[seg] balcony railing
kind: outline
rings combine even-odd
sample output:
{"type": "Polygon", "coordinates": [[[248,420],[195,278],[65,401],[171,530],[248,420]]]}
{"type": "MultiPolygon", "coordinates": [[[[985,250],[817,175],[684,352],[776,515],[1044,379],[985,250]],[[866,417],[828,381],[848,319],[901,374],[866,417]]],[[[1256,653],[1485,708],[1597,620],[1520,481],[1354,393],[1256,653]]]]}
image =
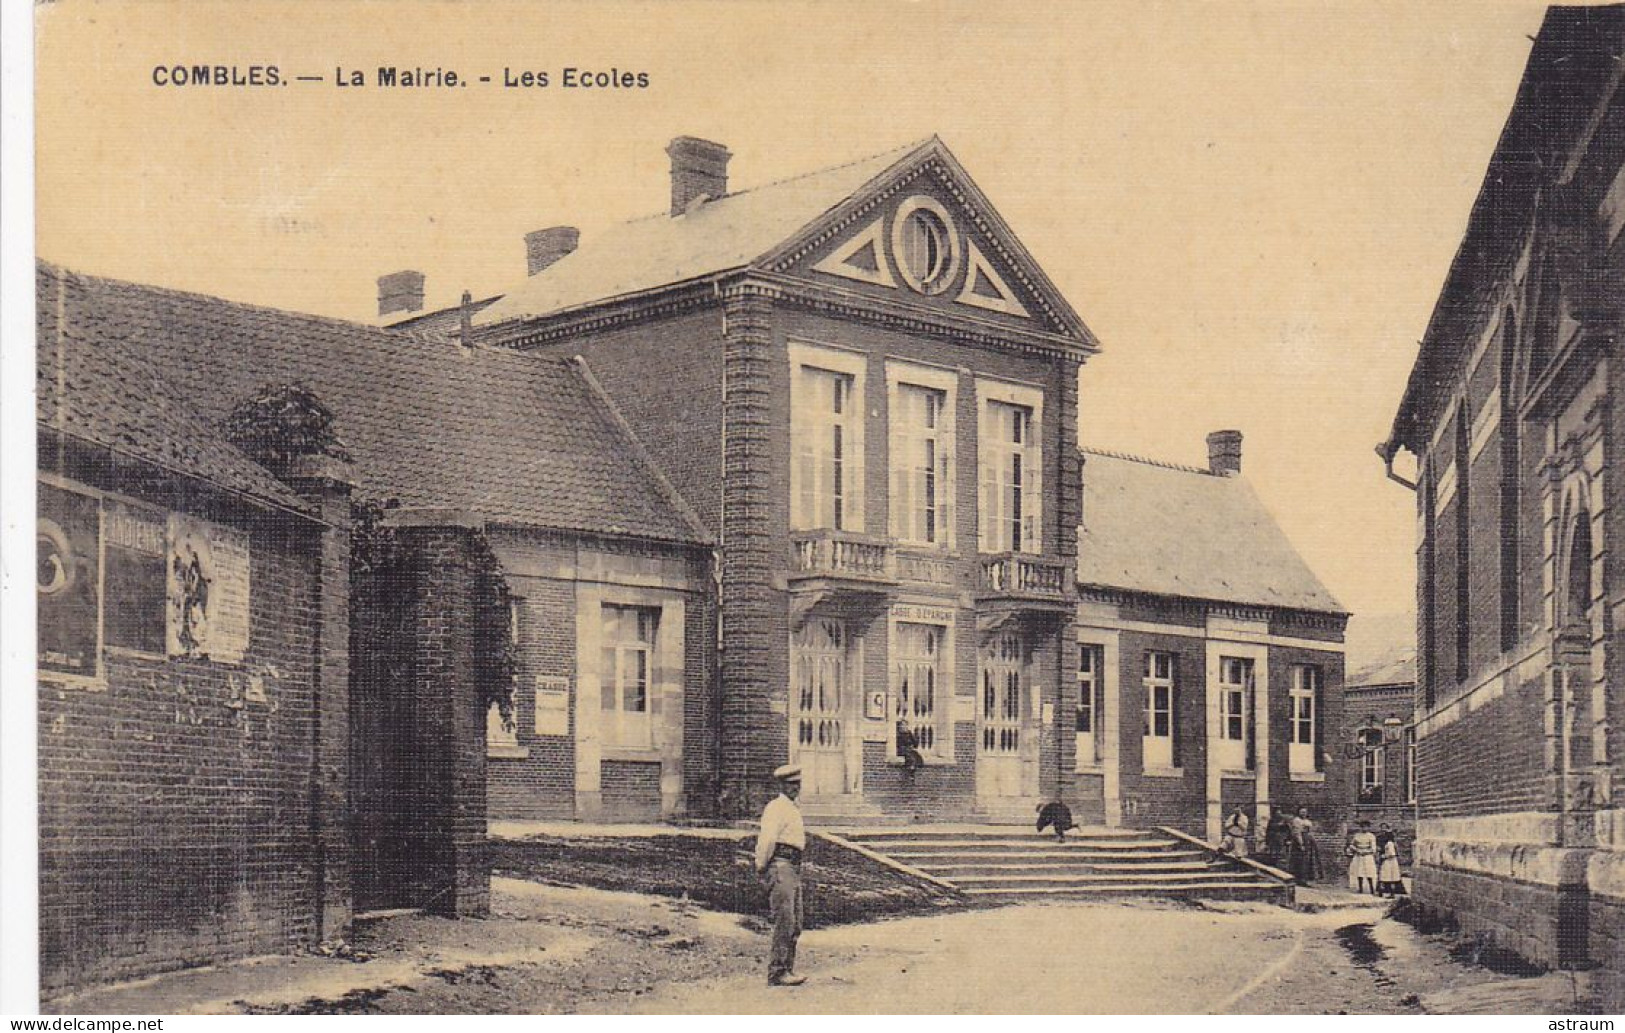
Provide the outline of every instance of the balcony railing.
{"type": "Polygon", "coordinates": [[[1062,559],[1032,554],[1004,553],[982,556],[979,595],[986,598],[1064,603],[1071,597],[1071,566],[1062,559]]]}
{"type": "Polygon", "coordinates": [[[820,578],[887,583],[896,581],[896,560],[895,549],[889,540],[865,536],[854,532],[827,529],[793,532],[791,542],[791,579],[820,578]]]}

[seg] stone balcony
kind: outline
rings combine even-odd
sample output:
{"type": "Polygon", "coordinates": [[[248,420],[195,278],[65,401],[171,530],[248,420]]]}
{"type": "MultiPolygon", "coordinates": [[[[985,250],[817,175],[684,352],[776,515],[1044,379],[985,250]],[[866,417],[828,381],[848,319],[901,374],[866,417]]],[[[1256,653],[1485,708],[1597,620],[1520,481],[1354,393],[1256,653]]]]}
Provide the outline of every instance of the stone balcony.
{"type": "Polygon", "coordinates": [[[792,531],[790,541],[789,569],[784,580],[791,593],[792,614],[798,619],[817,607],[825,604],[848,613],[860,608],[882,604],[891,597],[898,583],[896,550],[891,540],[849,531],[829,529],[792,531]]]}
{"type": "Polygon", "coordinates": [[[1067,614],[1073,607],[1076,593],[1072,563],[1058,557],[1026,553],[982,554],[976,594],[979,607],[986,609],[1067,614]]]}
{"type": "Polygon", "coordinates": [[[789,582],[812,579],[888,586],[897,583],[896,552],[891,540],[849,531],[829,529],[792,531],[789,582]]]}

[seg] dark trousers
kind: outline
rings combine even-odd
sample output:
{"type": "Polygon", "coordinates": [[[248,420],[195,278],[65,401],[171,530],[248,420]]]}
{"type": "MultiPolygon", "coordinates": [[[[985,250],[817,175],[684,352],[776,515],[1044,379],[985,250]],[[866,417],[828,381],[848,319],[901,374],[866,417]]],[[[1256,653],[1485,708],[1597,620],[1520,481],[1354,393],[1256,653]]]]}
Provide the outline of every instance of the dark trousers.
{"type": "Polygon", "coordinates": [[[770,862],[766,873],[772,926],[772,941],[768,972],[769,982],[775,981],[793,972],[796,958],[797,942],[803,922],[802,874],[799,866],[785,859],[777,858],[770,862]]]}

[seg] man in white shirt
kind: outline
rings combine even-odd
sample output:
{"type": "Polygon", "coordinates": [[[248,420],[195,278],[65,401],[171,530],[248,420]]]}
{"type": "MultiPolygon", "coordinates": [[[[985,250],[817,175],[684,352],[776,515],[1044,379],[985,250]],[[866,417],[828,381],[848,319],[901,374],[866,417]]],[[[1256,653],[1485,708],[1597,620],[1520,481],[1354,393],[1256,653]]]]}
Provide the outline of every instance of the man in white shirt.
{"type": "Polygon", "coordinates": [[[803,920],[801,866],[806,844],[806,833],[801,813],[795,802],[801,787],[801,771],[798,765],[784,765],[773,772],[781,792],[764,809],[755,851],[755,869],[767,884],[772,922],[772,942],[767,983],[776,986],[797,986],[805,982],[805,977],[793,973],[797,943],[803,920]]]}

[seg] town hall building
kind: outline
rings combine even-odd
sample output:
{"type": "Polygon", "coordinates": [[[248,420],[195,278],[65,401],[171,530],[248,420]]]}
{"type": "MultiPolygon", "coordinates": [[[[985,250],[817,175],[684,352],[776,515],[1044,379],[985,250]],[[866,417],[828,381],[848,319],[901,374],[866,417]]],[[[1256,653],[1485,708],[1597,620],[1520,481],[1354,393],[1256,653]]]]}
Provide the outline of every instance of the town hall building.
{"type": "Polygon", "coordinates": [[[1223,811],[1305,807],[1328,820],[1338,772],[1323,731],[1339,724],[1344,612],[1298,557],[1242,476],[1240,433],[1215,433],[1208,469],[1186,468],[1079,449],[1080,369],[1100,345],[946,146],[937,138],[754,189],[730,189],[726,148],[687,136],[671,142],[670,206],[592,235],[557,226],[525,236],[525,275],[508,291],[426,314],[421,271],[379,278],[380,325],[363,325],[39,268],[40,428],[87,448],[99,466],[42,461],[42,503],[109,606],[137,588],[153,608],[136,649],[124,624],[81,616],[74,652],[42,637],[40,683],[52,720],[42,731],[42,953],[48,986],[73,987],[115,955],[123,975],[340,936],[354,911],[406,907],[477,916],[487,908],[486,819],[732,821],[758,812],[779,764],[803,766],[805,812],[814,823],[1031,822],[1037,804],[1061,794],[1086,823],[1171,826],[1214,841],[1223,811]],[[149,890],[158,846],[145,834],[171,806],[175,838],[205,824],[152,755],[167,756],[235,822],[194,863],[229,905],[198,913],[149,890]],[[236,508],[202,508],[215,530],[193,531],[195,504],[128,470],[138,441],[158,442],[150,462],[232,487],[236,508]],[[234,793],[242,751],[290,737],[259,797],[234,793]],[[76,778],[91,769],[122,772],[130,794],[85,795],[76,778]],[[168,580],[137,585],[113,547],[147,554],[168,580]],[[255,857],[287,856],[283,881],[259,879],[255,857]],[[187,420],[146,416],[161,401],[187,420]]]}

